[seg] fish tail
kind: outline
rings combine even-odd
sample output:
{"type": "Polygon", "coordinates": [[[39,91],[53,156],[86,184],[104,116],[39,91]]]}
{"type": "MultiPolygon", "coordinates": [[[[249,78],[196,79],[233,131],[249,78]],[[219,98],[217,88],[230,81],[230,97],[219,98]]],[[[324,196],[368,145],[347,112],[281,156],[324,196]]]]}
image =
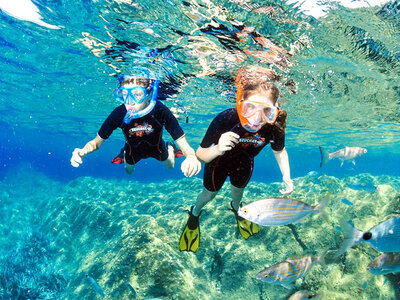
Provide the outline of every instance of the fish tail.
{"type": "Polygon", "coordinates": [[[316,256],[315,263],[317,263],[323,265],[327,264],[325,262],[325,257],[328,251],[328,250],[329,249],[325,250],[322,254],[317,257],[316,256]]]}
{"type": "Polygon", "coordinates": [[[327,150],[323,149],[320,145],[319,149],[320,149],[321,158],[320,167],[321,167],[327,163],[330,159],[330,154],[327,150]]]}
{"type": "Polygon", "coordinates": [[[341,246],[334,257],[336,258],[343,254],[344,253],[350,248],[357,244],[361,241],[363,234],[363,232],[355,228],[353,222],[351,221],[345,222],[343,219],[340,223],[343,231],[344,237],[344,239],[341,246]]]}

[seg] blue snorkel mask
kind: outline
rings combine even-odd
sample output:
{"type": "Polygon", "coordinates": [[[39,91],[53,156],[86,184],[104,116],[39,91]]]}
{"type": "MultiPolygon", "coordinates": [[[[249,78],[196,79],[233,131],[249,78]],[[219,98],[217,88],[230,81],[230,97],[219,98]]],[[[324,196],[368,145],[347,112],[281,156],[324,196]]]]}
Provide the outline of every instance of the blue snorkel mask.
{"type": "Polygon", "coordinates": [[[114,95],[117,101],[118,101],[123,104],[126,104],[131,105],[135,103],[139,104],[143,102],[147,97],[148,99],[148,94],[151,87],[137,86],[132,88],[128,88],[124,87],[121,86],[114,91],[114,95]]]}
{"type": "Polygon", "coordinates": [[[124,123],[129,124],[132,119],[136,119],[144,116],[151,112],[155,105],[157,100],[157,96],[159,83],[159,79],[151,78],[150,73],[147,69],[136,67],[132,71],[134,75],[119,75],[118,78],[120,84],[125,81],[132,80],[132,84],[137,85],[131,88],[128,88],[121,86],[114,91],[114,95],[117,101],[123,104],[131,105],[135,103],[139,104],[148,99],[151,92],[151,97],[148,105],[144,109],[137,111],[133,109],[129,109],[124,118],[124,123]]]}

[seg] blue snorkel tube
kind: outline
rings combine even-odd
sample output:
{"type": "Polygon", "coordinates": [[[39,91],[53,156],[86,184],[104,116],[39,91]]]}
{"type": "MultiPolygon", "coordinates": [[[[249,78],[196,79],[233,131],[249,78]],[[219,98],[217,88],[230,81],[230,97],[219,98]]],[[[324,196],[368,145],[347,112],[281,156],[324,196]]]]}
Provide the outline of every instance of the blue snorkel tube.
{"type": "Polygon", "coordinates": [[[155,79],[152,89],[152,95],[149,104],[146,108],[142,110],[137,112],[133,112],[132,110],[129,110],[126,114],[123,121],[126,125],[130,123],[132,119],[136,119],[144,116],[151,112],[155,106],[157,99],[159,83],[160,81],[157,79],[155,79]]]}

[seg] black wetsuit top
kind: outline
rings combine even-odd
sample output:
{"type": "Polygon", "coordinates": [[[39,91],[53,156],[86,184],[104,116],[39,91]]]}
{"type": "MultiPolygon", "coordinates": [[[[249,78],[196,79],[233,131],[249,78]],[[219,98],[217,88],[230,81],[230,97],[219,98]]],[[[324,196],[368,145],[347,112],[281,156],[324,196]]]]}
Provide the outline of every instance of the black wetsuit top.
{"type": "Polygon", "coordinates": [[[239,142],[233,149],[218,157],[205,165],[204,178],[203,182],[206,189],[210,191],[218,191],[222,186],[228,176],[230,176],[230,181],[235,187],[242,188],[246,186],[252,174],[254,157],[269,143],[271,143],[271,148],[276,151],[280,151],[284,149],[285,145],[285,132],[276,126],[272,126],[268,124],[262,127],[258,132],[254,133],[248,132],[241,126],[238,114],[236,109],[232,108],[224,111],[217,115],[210,125],[200,145],[203,148],[207,148],[218,143],[220,136],[224,133],[230,131],[237,133],[240,137],[239,142]]]}
{"type": "Polygon", "coordinates": [[[173,139],[176,140],[182,137],[184,133],[177,120],[166,106],[159,101],[157,101],[155,106],[151,112],[145,116],[133,120],[128,124],[124,123],[123,120],[127,112],[125,105],[123,104],[114,109],[104,122],[99,130],[98,135],[103,139],[107,139],[116,128],[121,128],[126,139],[125,150],[125,159],[128,164],[135,164],[140,160],[145,158],[152,157],[164,162],[168,157],[168,152],[165,143],[162,138],[163,128],[164,126],[173,139]]]}

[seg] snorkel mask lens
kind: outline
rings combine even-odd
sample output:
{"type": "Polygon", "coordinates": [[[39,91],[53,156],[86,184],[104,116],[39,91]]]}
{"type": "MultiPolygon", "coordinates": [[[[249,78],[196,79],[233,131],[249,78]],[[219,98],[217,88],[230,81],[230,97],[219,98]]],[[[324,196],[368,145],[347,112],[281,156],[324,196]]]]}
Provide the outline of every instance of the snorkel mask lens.
{"type": "Polygon", "coordinates": [[[138,86],[130,88],[125,87],[121,86],[114,91],[114,95],[117,101],[121,102],[121,103],[130,105],[135,103],[139,104],[143,102],[147,97],[149,93],[150,87],[150,80],[146,78],[132,78],[133,83],[138,86]]]}
{"type": "Polygon", "coordinates": [[[120,87],[123,99],[125,104],[132,104],[136,103],[139,104],[143,102],[147,97],[147,89],[143,87],[139,86],[137,87],[132,88],[128,88],[120,87]]]}
{"type": "Polygon", "coordinates": [[[258,132],[265,123],[260,122],[260,117],[265,122],[269,124],[274,124],[278,116],[279,112],[279,108],[274,106],[265,104],[260,102],[246,101],[240,98],[242,93],[240,89],[238,89],[237,110],[240,122],[243,128],[250,132],[258,132]],[[258,113],[261,116],[257,117],[258,113]]]}
{"type": "Polygon", "coordinates": [[[245,102],[242,104],[241,111],[242,116],[247,119],[252,117],[258,113],[261,113],[261,116],[264,121],[271,124],[274,123],[277,117],[278,113],[278,108],[274,106],[266,105],[263,103],[261,103],[249,101],[250,102],[245,102]]]}

